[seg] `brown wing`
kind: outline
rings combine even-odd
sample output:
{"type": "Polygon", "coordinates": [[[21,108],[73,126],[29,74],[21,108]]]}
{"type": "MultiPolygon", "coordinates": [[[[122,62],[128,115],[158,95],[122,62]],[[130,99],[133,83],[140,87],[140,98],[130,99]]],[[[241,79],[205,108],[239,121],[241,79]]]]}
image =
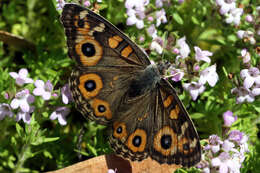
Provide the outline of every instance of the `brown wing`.
{"type": "Polygon", "coordinates": [[[133,161],[138,160],[143,160],[149,156],[160,163],[175,164],[181,164],[182,166],[189,167],[194,165],[200,161],[201,153],[199,138],[194,126],[181,102],[176,94],[174,90],[168,82],[162,79],[159,85],[155,88],[137,97],[130,100],[126,96],[118,110],[115,121],[113,121],[109,139],[111,146],[115,151],[116,153],[124,158],[127,158],[133,161]]]}
{"type": "Polygon", "coordinates": [[[133,161],[140,161],[148,157],[150,153],[149,152],[152,140],[151,140],[153,128],[153,123],[154,123],[153,119],[156,115],[155,114],[156,94],[156,90],[148,92],[135,98],[130,99],[126,96],[124,100],[123,99],[119,108],[118,107],[118,112],[111,126],[111,130],[109,133],[109,141],[111,146],[117,154],[126,159],[129,159],[133,161]]]}
{"type": "Polygon", "coordinates": [[[188,114],[173,88],[166,80],[162,79],[160,82],[160,85],[158,89],[156,101],[156,116],[155,120],[151,139],[153,144],[151,145],[150,152],[152,159],[156,160],[161,163],[176,164],[181,164],[182,166],[189,167],[194,165],[200,161],[201,157],[201,151],[199,138],[195,128],[188,114]]]}
{"type": "Polygon", "coordinates": [[[71,78],[69,80],[70,88],[78,110],[89,118],[103,124],[107,124],[112,118],[116,111],[124,92],[128,89],[130,81],[134,78],[139,71],[145,69],[146,66],[150,64],[146,54],[134,43],[114,26],[102,17],[87,9],[75,4],[65,4],[62,14],[61,19],[64,26],[67,39],[67,43],[70,57],[78,62],[77,69],[73,70],[71,78]]]}
{"type": "Polygon", "coordinates": [[[65,28],[65,33],[67,37],[67,42],[69,50],[69,54],[71,58],[76,59],[78,63],[82,66],[88,67],[95,66],[103,66],[107,67],[114,66],[137,66],[135,67],[141,66],[145,67],[150,64],[146,54],[134,43],[118,29],[113,25],[107,21],[107,20],[88,9],[75,4],[66,4],[63,9],[61,20],[65,28]]]}

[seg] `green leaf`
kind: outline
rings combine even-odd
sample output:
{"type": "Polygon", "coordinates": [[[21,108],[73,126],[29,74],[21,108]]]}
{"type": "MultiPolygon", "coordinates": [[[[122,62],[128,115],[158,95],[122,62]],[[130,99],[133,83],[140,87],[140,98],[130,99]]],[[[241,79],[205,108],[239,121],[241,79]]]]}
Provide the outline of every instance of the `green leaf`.
{"type": "Polygon", "coordinates": [[[88,143],[87,142],[86,146],[94,156],[97,156],[97,152],[95,148],[88,143]]]}
{"type": "Polygon", "coordinates": [[[253,107],[259,114],[260,112],[260,107],[256,107],[258,106],[253,105],[253,107]]]}
{"type": "Polygon", "coordinates": [[[24,133],[24,129],[17,123],[16,124],[16,130],[20,138],[21,137],[22,137],[24,133]]]}
{"type": "Polygon", "coordinates": [[[17,141],[15,137],[13,135],[11,138],[11,145],[12,143],[15,147],[17,145],[17,141]]]}
{"type": "Polygon", "coordinates": [[[195,119],[199,119],[205,117],[205,114],[199,113],[192,113],[194,114],[190,114],[191,118],[195,119]]]}
{"type": "Polygon", "coordinates": [[[194,24],[199,25],[200,23],[198,19],[194,16],[192,16],[191,19],[194,24]]]}
{"type": "Polygon", "coordinates": [[[182,18],[181,17],[178,13],[173,13],[173,17],[178,24],[183,25],[183,23],[184,23],[182,18]]]}
{"type": "Polygon", "coordinates": [[[56,141],[60,139],[60,137],[52,137],[48,138],[44,138],[43,140],[43,143],[46,143],[56,141]]]}
{"type": "Polygon", "coordinates": [[[43,154],[46,158],[53,159],[53,157],[51,153],[49,151],[45,150],[44,152],[43,150],[43,154]]]}

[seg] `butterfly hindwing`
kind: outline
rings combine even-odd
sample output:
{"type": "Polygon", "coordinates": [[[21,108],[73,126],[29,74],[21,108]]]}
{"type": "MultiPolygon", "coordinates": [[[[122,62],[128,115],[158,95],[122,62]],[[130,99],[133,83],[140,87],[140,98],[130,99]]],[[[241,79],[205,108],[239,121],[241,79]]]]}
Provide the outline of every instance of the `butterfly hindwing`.
{"type": "Polygon", "coordinates": [[[161,163],[175,164],[179,164],[190,167],[200,161],[201,154],[200,143],[198,135],[191,120],[190,119],[187,112],[178,97],[175,91],[169,83],[163,79],[161,79],[157,94],[156,115],[156,121],[153,128],[154,129],[152,139],[152,146],[150,150],[150,154],[153,159],[161,163]]]}
{"type": "Polygon", "coordinates": [[[115,151],[116,153],[124,158],[127,158],[133,161],[138,160],[142,160],[149,156],[160,163],[175,164],[180,164],[189,167],[199,162],[201,156],[200,145],[198,135],[186,111],[171,85],[166,81],[162,79],[158,87],[145,93],[132,101],[125,100],[122,106],[119,107],[119,111],[120,117],[115,117],[116,119],[113,123],[111,132],[109,132],[110,137],[109,137],[111,146],[115,151]]]}
{"type": "Polygon", "coordinates": [[[133,99],[130,99],[126,96],[124,100],[122,101],[121,105],[118,109],[118,115],[111,126],[111,130],[109,133],[109,138],[110,144],[116,153],[124,158],[129,159],[133,161],[138,161],[148,158],[151,144],[151,136],[153,128],[153,119],[155,116],[155,104],[156,90],[148,92],[133,99]]]}

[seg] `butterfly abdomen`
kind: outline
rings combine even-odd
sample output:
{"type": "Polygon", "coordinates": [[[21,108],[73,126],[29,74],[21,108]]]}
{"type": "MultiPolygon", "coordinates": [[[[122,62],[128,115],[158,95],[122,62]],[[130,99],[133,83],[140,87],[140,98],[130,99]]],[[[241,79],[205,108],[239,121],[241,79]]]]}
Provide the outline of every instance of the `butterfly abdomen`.
{"type": "Polygon", "coordinates": [[[130,98],[137,97],[145,93],[150,90],[153,90],[156,86],[156,85],[160,80],[161,79],[160,74],[156,66],[151,64],[152,65],[147,66],[142,72],[140,72],[136,79],[135,79],[131,82],[130,87],[128,93],[128,95],[130,98]]]}

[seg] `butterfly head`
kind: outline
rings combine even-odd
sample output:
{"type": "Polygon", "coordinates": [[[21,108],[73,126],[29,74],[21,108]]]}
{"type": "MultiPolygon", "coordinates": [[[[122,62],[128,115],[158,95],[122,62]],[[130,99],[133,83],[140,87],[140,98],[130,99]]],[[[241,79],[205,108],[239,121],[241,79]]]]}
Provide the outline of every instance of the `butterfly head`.
{"type": "Polygon", "coordinates": [[[171,63],[167,61],[161,61],[157,64],[157,68],[161,76],[165,76],[166,74],[167,69],[171,66],[171,63]]]}

